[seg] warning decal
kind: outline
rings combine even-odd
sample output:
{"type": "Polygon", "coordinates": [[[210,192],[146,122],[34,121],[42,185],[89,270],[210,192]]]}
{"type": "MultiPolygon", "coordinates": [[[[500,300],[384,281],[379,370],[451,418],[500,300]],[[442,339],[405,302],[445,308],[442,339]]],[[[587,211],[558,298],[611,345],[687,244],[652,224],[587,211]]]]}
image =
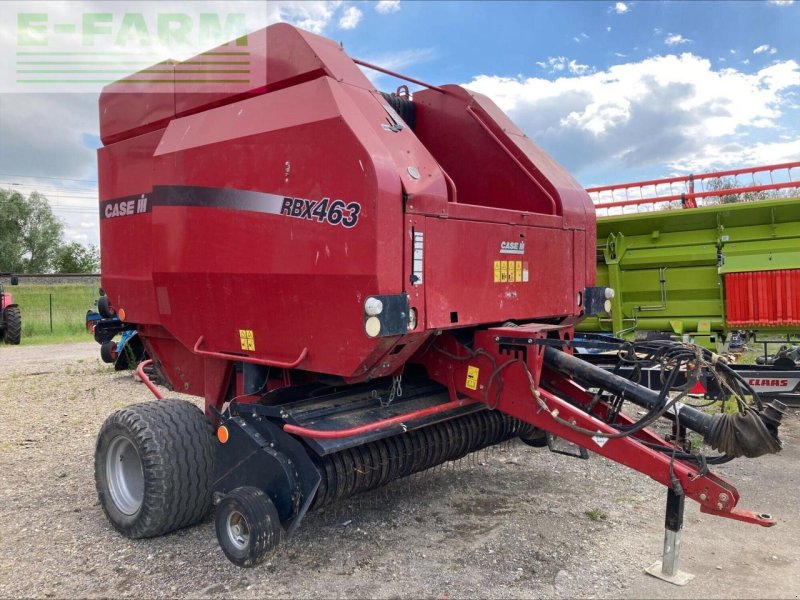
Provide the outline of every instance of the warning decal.
{"type": "Polygon", "coordinates": [[[465,387],[472,390],[477,390],[478,384],[479,372],[479,368],[474,366],[469,365],[467,370],[467,374],[466,378],[465,387]]]}
{"type": "Polygon", "coordinates": [[[240,340],[242,350],[255,351],[254,339],[253,330],[239,330],[240,340]]]}
{"type": "Polygon", "coordinates": [[[529,281],[528,261],[498,260],[493,260],[493,283],[524,283],[529,281]]]}

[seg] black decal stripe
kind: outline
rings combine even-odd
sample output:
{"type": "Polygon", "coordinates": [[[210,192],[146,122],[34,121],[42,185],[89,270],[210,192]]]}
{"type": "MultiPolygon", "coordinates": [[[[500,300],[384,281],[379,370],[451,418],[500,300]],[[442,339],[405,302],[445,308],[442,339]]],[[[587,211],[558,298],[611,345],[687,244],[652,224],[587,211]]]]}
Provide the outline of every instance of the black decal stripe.
{"type": "MultiPolygon", "coordinates": [[[[334,225],[338,224],[343,220],[334,218],[335,223],[322,214],[317,214],[314,209],[327,208],[329,200],[325,198],[320,201],[315,201],[292,198],[274,194],[239,189],[191,186],[154,186],[152,192],[148,192],[106,200],[100,202],[100,219],[106,219],[106,206],[122,204],[133,199],[135,207],[143,195],[147,200],[146,212],[151,212],[153,206],[170,206],[216,208],[273,214],[280,214],[315,221],[326,221],[334,225]]],[[[340,200],[336,200],[337,208],[353,207],[346,228],[356,225],[361,206],[355,202],[347,204],[340,200]]],[[[142,214],[137,212],[134,207],[134,214],[142,214]]]]}

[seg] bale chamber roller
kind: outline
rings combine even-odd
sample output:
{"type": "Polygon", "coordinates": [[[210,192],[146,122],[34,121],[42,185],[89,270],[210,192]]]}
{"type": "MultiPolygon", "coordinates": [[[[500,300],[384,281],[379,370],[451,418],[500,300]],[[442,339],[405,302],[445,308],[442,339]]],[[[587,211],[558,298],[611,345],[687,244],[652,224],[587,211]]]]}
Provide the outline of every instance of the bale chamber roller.
{"type": "Polygon", "coordinates": [[[573,325],[601,309],[609,290],[595,287],[595,210],[581,186],[516,127],[488,98],[455,85],[433,86],[411,79],[422,91],[377,92],[353,59],[331,40],[280,23],[185,62],[158,65],[171,74],[154,83],[144,70],[106,88],[100,98],[102,148],[98,151],[103,285],[114,317],[97,322],[94,335],[101,344],[123,330],[136,330],[151,360],[138,366],[141,376],[160,399],[156,384],[205,399],[205,414],[186,401],[164,400],[134,405],[110,415],[97,438],[96,486],[105,512],[119,532],[134,538],[155,536],[199,522],[214,505],[217,537],[226,556],[241,567],[257,564],[298,526],[307,511],[515,437],[541,447],[557,436],[625,464],[667,485],[675,496],[696,499],[705,512],[769,526],[773,520],[737,508],[736,489],[707,472],[704,462],[644,428],[661,415],[706,434],[713,446],[720,426],[753,429],[758,453],[775,450],[780,412],[742,407],[742,419],[712,417],[632,384],[609,379],[571,357],[573,325]],[[186,75],[213,56],[246,56],[248,76],[217,83],[218,75],[186,75]],[[648,421],[635,423],[613,404],[621,397],[646,408],[648,421]]]}

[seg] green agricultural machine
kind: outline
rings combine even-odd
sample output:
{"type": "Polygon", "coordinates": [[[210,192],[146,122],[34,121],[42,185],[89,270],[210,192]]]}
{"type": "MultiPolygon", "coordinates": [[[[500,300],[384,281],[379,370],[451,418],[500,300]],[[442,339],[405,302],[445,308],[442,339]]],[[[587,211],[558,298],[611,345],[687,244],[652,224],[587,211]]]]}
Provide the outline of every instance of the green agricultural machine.
{"type": "Polygon", "coordinates": [[[629,339],[660,333],[681,337],[715,350],[722,348],[730,332],[743,331],[788,337],[800,334],[800,182],[791,178],[800,162],[784,164],[588,189],[598,209],[597,254],[598,264],[597,285],[613,288],[616,294],[606,302],[607,313],[585,319],[576,329],[586,332],[602,332],[629,339]],[[737,177],[752,176],[752,184],[742,186],[737,177]],[[768,183],[758,183],[757,178],[768,178],[768,183]],[[695,184],[705,188],[696,192],[695,184]],[[778,199],[765,199],[770,194],[778,199]]]}

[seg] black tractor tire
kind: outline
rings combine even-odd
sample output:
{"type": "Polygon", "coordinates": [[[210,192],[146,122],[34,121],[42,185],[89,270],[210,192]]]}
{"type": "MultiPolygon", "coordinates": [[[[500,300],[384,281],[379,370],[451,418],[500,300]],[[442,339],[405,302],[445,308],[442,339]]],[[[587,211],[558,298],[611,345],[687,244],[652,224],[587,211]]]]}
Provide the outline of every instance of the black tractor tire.
{"type": "Polygon", "coordinates": [[[116,342],[112,341],[102,343],[100,351],[101,360],[106,363],[110,364],[115,362],[117,358],[116,346],[116,342]]]}
{"type": "Polygon", "coordinates": [[[135,539],[158,536],[198,523],[210,513],[215,441],[210,423],[196,406],[183,400],[166,399],[133,405],[113,413],[106,419],[97,438],[95,458],[95,482],[101,506],[113,526],[124,536],[135,539]]]}
{"type": "Polygon", "coordinates": [[[22,320],[20,308],[17,306],[9,306],[4,310],[3,317],[5,326],[4,331],[4,340],[6,344],[12,345],[16,345],[20,344],[22,333],[22,320]]]}
{"type": "Polygon", "coordinates": [[[102,318],[109,318],[113,317],[117,312],[110,306],[110,302],[108,296],[102,296],[98,299],[97,306],[98,312],[102,318]]]}
{"type": "Polygon", "coordinates": [[[233,490],[222,499],[215,509],[215,528],[218,542],[226,557],[238,567],[253,567],[263,562],[275,551],[283,536],[283,531],[276,508],[267,494],[257,487],[244,486],[233,490]]]}

